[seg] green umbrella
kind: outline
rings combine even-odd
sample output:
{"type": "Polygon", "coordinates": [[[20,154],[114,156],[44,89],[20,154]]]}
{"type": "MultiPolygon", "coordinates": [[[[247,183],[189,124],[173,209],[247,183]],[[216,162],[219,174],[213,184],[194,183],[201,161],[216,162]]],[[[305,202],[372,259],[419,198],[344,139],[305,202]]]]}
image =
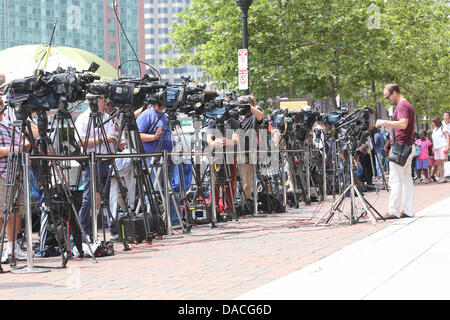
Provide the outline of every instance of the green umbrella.
{"type": "Polygon", "coordinates": [[[0,51],[0,73],[4,74],[7,82],[33,75],[36,69],[44,69],[45,62],[47,62],[44,70],[48,72],[54,71],[58,67],[65,69],[72,67],[78,71],[87,70],[93,61],[100,66],[95,73],[101,77],[101,81],[107,82],[118,78],[117,70],[107,62],[101,58],[87,51],[76,48],[61,46],[52,46],[50,49],[50,54],[47,61],[46,60],[46,54],[48,49],[47,45],[39,44],[41,45],[25,45],[13,47],[0,51]]]}

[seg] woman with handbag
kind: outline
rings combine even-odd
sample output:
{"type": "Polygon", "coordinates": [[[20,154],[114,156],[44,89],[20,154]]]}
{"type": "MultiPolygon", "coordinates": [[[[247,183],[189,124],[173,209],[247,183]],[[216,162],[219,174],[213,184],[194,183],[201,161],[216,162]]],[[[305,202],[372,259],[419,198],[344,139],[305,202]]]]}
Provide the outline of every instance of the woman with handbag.
{"type": "Polygon", "coordinates": [[[415,215],[414,208],[414,189],[413,180],[411,174],[411,164],[413,155],[412,148],[414,141],[415,110],[401,93],[397,84],[388,84],[384,89],[384,96],[391,104],[396,105],[392,121],[378,119],[376,123],[376,127],[384,127],[391,130],[391,143],[392,147],[389,157],[389,166],[390,170],[389,181],[390,186],[389,213],[383,218],[388,219],[407,217],[412,217],[415,215]],[[403,202],[403,213],[401,207],[403,202]]]}

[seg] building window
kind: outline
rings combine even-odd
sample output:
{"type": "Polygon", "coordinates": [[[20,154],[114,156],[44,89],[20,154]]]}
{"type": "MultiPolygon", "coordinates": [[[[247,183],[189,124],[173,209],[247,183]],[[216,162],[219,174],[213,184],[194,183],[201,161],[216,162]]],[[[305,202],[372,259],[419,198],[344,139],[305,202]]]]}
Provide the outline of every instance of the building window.
{"type": "Polygon", "coordinates": [[[167,24],[168,22],[168,18],[158,18],[158,23],[161,24],[167,24]]]}
{"type": "Polygon", "coordinates": [[[159,14],[168,13],[168,8],[166,7],[161,7],[163,8],[158,8],[158,12],[159,14]]]}
{"type": "Polygon", "coordinates": [[[169,33],[169,29],[167,28],[159,28],[158,31],[159,34],[167,34],[169,33]]]}
{"type": "Polygon", "coordinates": [[[175,70],[174,68],[174,73],[179,74],[181,74],[186,73],[186,69],[184,68],[176,68],[175,70]]]}

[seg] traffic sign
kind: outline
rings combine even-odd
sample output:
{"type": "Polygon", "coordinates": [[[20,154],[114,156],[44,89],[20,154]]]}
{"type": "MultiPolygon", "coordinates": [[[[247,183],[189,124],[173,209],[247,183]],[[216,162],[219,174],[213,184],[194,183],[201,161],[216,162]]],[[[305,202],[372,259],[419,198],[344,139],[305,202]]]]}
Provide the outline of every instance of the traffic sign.
{"type": "Polygon", "coordinates": [[[248,50],[246,49],[239,49],[238,52],[238,66],[239,70],[247,70],[248,68],[248,50]]]}
{"type": "Polygon", "coordinates": [[[239,70],[239,90],[248,90],[248,70],[239,70]]]}

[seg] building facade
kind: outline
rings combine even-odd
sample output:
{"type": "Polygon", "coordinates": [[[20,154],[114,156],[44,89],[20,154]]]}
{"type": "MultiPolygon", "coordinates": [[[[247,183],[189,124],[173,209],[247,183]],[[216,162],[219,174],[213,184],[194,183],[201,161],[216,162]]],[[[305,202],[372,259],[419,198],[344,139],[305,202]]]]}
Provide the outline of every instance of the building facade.
{"type": "MultiPolygon", "coordinates": [[[[169,67],[164,64],[164,58],[170,59],[179,56],[181,52],[174,50],[168,52],[160,50],[160,48],[171,41],[169,33],[172,24],[176,21],[182,21],[175,15],[190,6],[191,0],[144,0],[142,10],[140,10],[141,16],[141,32],[140,47],[143,48],[143,55],[146,62],[160,72],[162,82],[181,83],[183,75],[189,75],[193,81],[201,81],[202,73],[200,68],[192,66],[185,66],[178,68],[169,67]]],[[[148,65],[146,68],[149,69],[148,65]]]]}
{"type": "MultiPolygon", "coordinates": [[[[49,44],[55,20],[57,22],[53,41],[53,45],[79,48],[94,53],[116,67],[123,61],[135,59],[135,55],[123,35],[122,30],[118,39],[117,34],[118,29],[111,0],[98,0],[94,1],[76,0],[0,0],[0,50],[15,46],[29,44],[49,44]]],[[[138,9],[144,0],[117,0],[118,12],[127,36],[133,46],[136,53],[139,57],[139,30],[138,9]]],[[[124,76],[139,76],[140,69],[137,62],[123,64],[121,69],[124,76]]]]}

